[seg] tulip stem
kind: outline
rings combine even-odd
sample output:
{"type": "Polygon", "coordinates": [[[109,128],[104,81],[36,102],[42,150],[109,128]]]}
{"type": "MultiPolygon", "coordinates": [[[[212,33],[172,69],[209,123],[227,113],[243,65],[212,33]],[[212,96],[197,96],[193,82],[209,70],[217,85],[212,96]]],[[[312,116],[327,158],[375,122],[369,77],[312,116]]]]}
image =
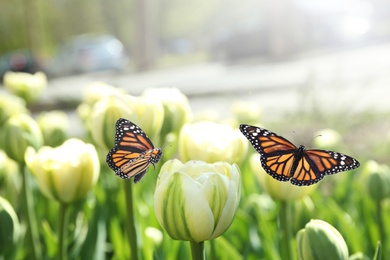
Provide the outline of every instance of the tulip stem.
{"type": "Polygon", "coordinates": [[[281,231],[282,232],[281,237],[281,243],[280,250],[281,258],[284,259],[293,259],[292,254],[291,246],[292,236],[292,232],[291,227],[288,220],[291,215],[289,211],[289,206],[288,202],[284,201],[281,201],[281,206],[279,214],[279,218],[281,231]]]}
{"type": "Polygon", "coordinates": [[[382,217],[382,205],[381,200],[377,200],[376,205],[378,221],[378,226],[380,234],[380,240],[382,245],[385,245],[386,243],[386,238],[385,229],[386,231],[382,217]]]}
{"type": "Polygon", "coordinates": [[[28,171],[24,164],[20,165],[20,167],[22,170],[23,185],[22,189],[23,197],[23,204],[27,225],[27,234],[26,234],[29,251],[29,257],[32,259],[41,259],[41,246],[40,248],[38,229],[34,206],[33,195],[29,181],[28,171]]]}
{"type": "Polygon", "coordinates": [[[127,222],[126,220],[127,226],[126,224],[129,244],[131,251],[131,260],[137,260],[139,259],[138,254],[137,235],[135,225],[134,211],[133,202],[132,185],[131,181],[124,181],[125,194],[126,198],[126,204],[127,222]]]}
{"type": "Polygon", "coordinates": [[[205,259],[204,248],[204,242],[198,242],[190,241],[191,248],[192,260],[203,260],[205,259]]]}
{"type": "Polygon", "coordinates": [[[66,241],[67,237],[67,214],[66,216],[67,208],[67,204],[63,203],[60,203],[60,207],[59,226],[59,236],[58,259],[62,260],[63,259],[67,259],[66,241]]]}

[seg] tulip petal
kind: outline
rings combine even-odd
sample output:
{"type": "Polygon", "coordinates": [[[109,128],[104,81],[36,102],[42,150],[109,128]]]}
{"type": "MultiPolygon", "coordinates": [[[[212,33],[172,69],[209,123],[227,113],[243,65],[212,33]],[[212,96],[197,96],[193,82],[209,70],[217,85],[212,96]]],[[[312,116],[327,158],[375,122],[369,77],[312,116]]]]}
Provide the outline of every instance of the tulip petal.
{"type": "Polygon", "coordinates": [[[164,225],[165,230],[175,239],[181,239],[198,242],[206,240],[211,234],[214,224],[213,215],[203,194],[198,184],[193,181],[188,175],[176,171],[168,181],[170,182],[164,184],[164,191],[167,194],[158,194],[159,190],[157,188],[155,196],[167,199],[161,203],[155,203],[155,205],[164,206],[164,209],[160,208],[156,209],[157,212],[161,212],[162,217],[161,221],[164,225]]]}
{"type": "Polygon", "coordinates": [[[240,175],[238,166],[234,164],[231,171],[233,177],[227,185],[228,188],[226,202],[223,209],[221,213],[221,217],[217,223],[214,231],[211,237],[211,239],[218,237],[228,229],[232,222],[238,206],[240,198],[240,179],[239,181],[240,175]]]}
{"type": "Polygon", "coordinates": [[[221,218],[222,212],[226,204],[226,200],[224,199],[228,197],[228,181],[224,175],[215,173],[210,173],[206,181],[202,187],[202,192],[205,195],[209,205],[212,210],[214,221],[217,224],[221,218]]]}
{"type": "Polygon", "coordinates": [[[41,162],[48,161],[53,149],[49,147],[43,147],[39,150],[38,154],[33,147],[27,147],[25,154],[25,159],[27,167],[37,180],[39,186],[43,194],[52,199],[56,198],[53,193],[49,187],[53,186],[51,181],[49,175],[45,174],[45,171],[47,171],[48,163],[44,164],[41,162]]]}

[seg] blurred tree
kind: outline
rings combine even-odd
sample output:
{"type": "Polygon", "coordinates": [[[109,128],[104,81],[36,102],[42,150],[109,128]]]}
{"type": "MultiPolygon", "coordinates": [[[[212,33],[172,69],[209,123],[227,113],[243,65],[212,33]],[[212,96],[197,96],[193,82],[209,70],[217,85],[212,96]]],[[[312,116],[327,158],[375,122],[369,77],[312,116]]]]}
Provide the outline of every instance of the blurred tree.
{"type": "Polygon", "coordinates": [[[133,57],[135,58],[135,65],[137,70],[140,71],[150,68],[154,65],[156,57],[157,52],[158,40],[158,36],[156,23],[157,19],[156,5],[153,5],[152,0],[135,0],[135,13],[134,17],[135,21],[135,41],[133,57]]]}
{"type": "Polygon", "coordinates": [[[67,38],[71,36],[88,33],[94,32],[95,33],[105,32],[106,28],[102,11],[102,5],[98,4],[95,0],[86,0],[82,1],[74,0],[68,0],[66,1],[61,1],[57,2],[57,8],[60,8],[61,12],[60,13],[61,15],[59,21],[63,28],[63,37],[67,38]]]}
{"type": "Polygon", "coordinates": [[[5,0],[1,0],[0,3],[0,53],[20,48],[26,47],[28,44],[28,38],[27,33],[25,29],[25,23],[23,19],[20,18],[24,16],[23,11],[23,1],[21,0],[9,1],[5,0]]]}
{"type": "Polygon", "coordinates": [[[28,48],[34,56],[40,56],[40,51],[43,49],[42,44],[43,44],[42,37],[42,31],[40,21],[39,5],[38,0],[24,0],[23,3],[24,18],[25,26],[25,30],[27,34],[28,42],[28,48]]]}

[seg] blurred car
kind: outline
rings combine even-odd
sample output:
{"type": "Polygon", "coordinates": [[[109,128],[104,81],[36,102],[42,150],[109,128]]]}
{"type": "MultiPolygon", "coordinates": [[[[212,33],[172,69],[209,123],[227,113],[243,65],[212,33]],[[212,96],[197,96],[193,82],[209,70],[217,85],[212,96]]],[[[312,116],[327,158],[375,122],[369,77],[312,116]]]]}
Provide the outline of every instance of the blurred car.
{"type": "Polygon", "coordinates": [[[0,56],[0,80],[2,81],[4,74],[8,71],[21,72],[34,73],[42,69],[39,62],[31,52],[27,50],[22,49],[20,50],[15,50],[4,54],[0,56]]]}
{"type": "Polygon", "coordinates": [[[126,67],[128,59],[125,53],[123,45],[118,39],[110,35],[83,35],[72,38],[60,47],[58,53],[52,61],[48,63],[46,69],[49,76],[62,76],[106,70],[110,70],[121,71],[126,67]]]}

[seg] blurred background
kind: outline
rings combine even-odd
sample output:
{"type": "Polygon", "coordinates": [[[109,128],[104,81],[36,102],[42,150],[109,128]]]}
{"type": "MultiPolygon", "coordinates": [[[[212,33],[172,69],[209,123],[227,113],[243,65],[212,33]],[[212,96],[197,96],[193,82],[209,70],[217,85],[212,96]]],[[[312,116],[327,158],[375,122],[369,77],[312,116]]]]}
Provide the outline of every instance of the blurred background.
{"type": "Polygon", "coordinates": [[[154,1],[150,0],[85,1],[67,0],[18,0],[14,1],[0,0],[0,78],[8,70],[29,72],[44,71],[49,78],[49,87],[40,103],[53,106],[60,104],[79,101],[85,84],[98,80],[123,88],[135,95],[150,87],[176,87],[189,97],[195,112],[210,108],[223,116],[235,100],[258,103],[265,114],[283,115],[287,112],[313,110],[338,112],[342,109],[354,112],[390,109],[386,97],[389,79],[387,71],[390,64],[390,3],[383,0],[330,0],[201,0],[197,1],[169,0],[154,1]]]}
{"type": "Polygon", "coordinates": [[[44,1],[40,0],[28,1],[18,0],[12,2],[1,0],[1,37],[0,52],[2,56],[2,70],[10,69],[31,71],[43,68],[49,75],[55,76],[106,69],[132,69],[137,71],[175,64],[170,59],[181,59],[183,63],[191,61],[220,61],[235,63],[247,59],[255,59],[260,62],[290,59],[303,54],[321,51],[354,48],[387,40],[389,36],[389,4],[382,0],[345,0],[341,1],[303,0],[247,0],[243,1],[233,0],[188,1],[164,0],[156,2],[149,0],[143,1],[139,0],[99,1],[44,1]]]}

